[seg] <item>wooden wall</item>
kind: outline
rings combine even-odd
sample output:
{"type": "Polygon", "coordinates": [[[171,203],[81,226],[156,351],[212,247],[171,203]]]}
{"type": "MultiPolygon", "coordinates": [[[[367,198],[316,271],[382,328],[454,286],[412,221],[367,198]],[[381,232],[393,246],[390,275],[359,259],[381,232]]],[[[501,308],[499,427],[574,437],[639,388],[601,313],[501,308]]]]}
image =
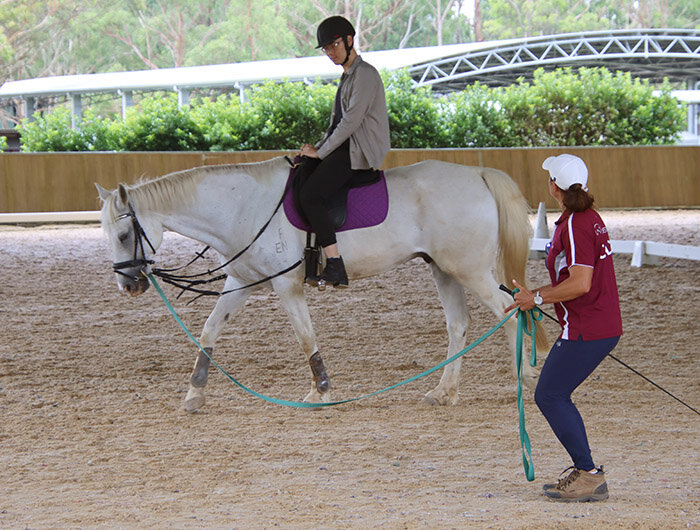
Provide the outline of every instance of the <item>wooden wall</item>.
{"type": "MultiPolygon", "coordinates": [[[[407,165],[426,159],[438,159],[461,164],[498,168],[512,175],[533,208],[542,200],[551,208],[557,206],[548,195],[545,171],[540,167],[546,157],[564,152],[575,154],[584,159],[589,169],[589,187],[599,207],[679,207],[700,206],[700,146],[636,147],[610,147],[501,149],[429,150],[392,150],[385,161],[385,168],[407,165]]],[[[168,152],[144,153],[0,153],[0,213],[99,210],[95,182],[111,190],[120,182],[130,183],[201,165],[254,162],[293,152],[260,151],[256,152],[168,152]]]]}

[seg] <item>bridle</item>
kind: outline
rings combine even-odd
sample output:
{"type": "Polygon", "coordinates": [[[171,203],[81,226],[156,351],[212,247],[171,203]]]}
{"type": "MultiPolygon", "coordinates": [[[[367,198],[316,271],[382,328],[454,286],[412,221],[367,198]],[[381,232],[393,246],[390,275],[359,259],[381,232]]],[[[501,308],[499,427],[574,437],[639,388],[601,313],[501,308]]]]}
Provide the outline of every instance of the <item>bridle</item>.
{"type": "Polygon", "coordinates": [[[139,281],[139,276],[135,276],[125,273],[122,269],[139,267],[141,268],[156,263],[152,260],[145,258],[144,244],[144,240],[155,255],[156,250],[149,239],[140,223],[130,202],[127,205],[129,211],[116,217],[116,221],[122,220],[130,217],[134,234],[134,244],[133,259],[116,263],[113,263],[112,267],[115,273],[134,281],[139,281]],[[139,258],[139,251],[142,258],[139,258]]]}
{"type": "MultiPolygon", "coordinates": [[[[259,285],[293,270],[303,263],[303,259],[298,260],[288,267],[262,279],[250,284],[221,292],[196,288],[194,286],[211,283],[224,278],[226,274],[203,280],[193,279],[222,270],[241,256],[257,241],[267,228],[281,207],[285,197],[290,188],[286,185],[284,191],[272,214],[260,229],[249,244],[224,263],[215,268],[199,274],[185,276],[172,274],[172,272],[177,271],[190,265],[197,259],[202,257],[209,247],[207,247],[185,266],[174,269],[154,269],[152,273],[168,283],[183,290],[180,294],[187,291],[196,293],[200,296],[207,295],[219,296],[259,285]]],[[[142,227],[130,202],[126,204],[129,211],[118,216],[116,220],[131,218],[134,235],[134,245],[133,260],[113,263],[114,272],[133,281],[139,281],[142,277],[126,274],[122,269],[148,266],[156,262],[145,258],[144,245],[144,240],[154,255],[156,251],[142,227]]],[[[287,158],[287,160],[293,168],[297,166],[287,158]]],[[[141,275],[149,277],[141,271],[141,275]]]]}

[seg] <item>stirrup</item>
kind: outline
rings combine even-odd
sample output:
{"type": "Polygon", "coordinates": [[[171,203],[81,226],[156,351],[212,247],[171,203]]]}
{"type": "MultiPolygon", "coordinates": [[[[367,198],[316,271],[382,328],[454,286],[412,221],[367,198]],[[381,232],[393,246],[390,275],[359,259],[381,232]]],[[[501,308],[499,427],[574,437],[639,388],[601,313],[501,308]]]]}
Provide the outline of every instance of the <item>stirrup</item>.
{"type": "Polygon", "coordinates": [[[320,278],[319,274],[320,256],[320,247],[316,243],[311,232],[307,232],[307,239],[306,246],[304,250],[305,274],[304,283],[316,287],[319,285],[320,278]]]}

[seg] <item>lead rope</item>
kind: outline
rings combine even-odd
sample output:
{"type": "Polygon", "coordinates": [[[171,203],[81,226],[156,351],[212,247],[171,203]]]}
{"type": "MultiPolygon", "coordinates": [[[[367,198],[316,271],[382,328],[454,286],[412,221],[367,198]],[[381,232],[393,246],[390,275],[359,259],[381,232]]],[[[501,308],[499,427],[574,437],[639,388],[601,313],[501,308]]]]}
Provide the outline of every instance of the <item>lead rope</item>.
{"type": "Polygon", "coordinates": [[[525,427],[523,394],[522,392],[523,380],[522,368],[523,366],[523,339],[525,334],[530,335],[532,339],[531,347],[530,366],[536,366],[536,327],[535,322],[543,318],[541,310],[536,307],[528,311],[517,310],[517,319],[518,321],[516,339],[517,392],[517,402],[519,418],[519,431],[524,471],[528,481],[534,481],[534,466],[532,460],[530,439],[525,427]]]}
{"type": "Polygon", "coordinates": [[[238,381],[216,362],[191,333],[180,318],[153,275],[148,273],[148,278],[164,302],[169,312],[188,337],[195,345],[227,379],[246,392],[258,398],[271,403],[296,408],[317,408],[334,406],[357,401],[381,394],[422,378],[446,366],[470,351],[483,342],[504,325],[514,314],[518,313],[517,326],[516,359],[518,370],[518,384],[517,388],[520,435],[523,454],[523,465],[528,481],[534,480],[534,468],[532,464],[530,442],[529,437],[525,429],[522,390],[522,350],[523,334],[532,335],[532,347],[531,364],[535,363],[535,331],[533,310],[525,312],[515,309],[506,316],[496,325],[475,341],[459,352],[426,371],[383,389],[361,396],[338,401],[315,403],[298,402],[270,397],[257,392],[247,387],[238,381]],[[529,314],[532,333],[527,332],[528,326],[525,313],[529,314]]]}

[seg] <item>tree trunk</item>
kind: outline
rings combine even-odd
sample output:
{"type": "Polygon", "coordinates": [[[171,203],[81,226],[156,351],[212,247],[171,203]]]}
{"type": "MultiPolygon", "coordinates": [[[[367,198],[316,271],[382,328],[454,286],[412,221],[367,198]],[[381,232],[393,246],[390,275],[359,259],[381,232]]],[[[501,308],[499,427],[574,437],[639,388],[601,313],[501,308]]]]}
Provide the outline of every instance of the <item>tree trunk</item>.
{"type": "Polygon", "coordinates": [[[483,35],[482,27],[481,4],[481,0],[474,0],[474,35],[475,41],[480,42],[484,40],[483,35]]]}

